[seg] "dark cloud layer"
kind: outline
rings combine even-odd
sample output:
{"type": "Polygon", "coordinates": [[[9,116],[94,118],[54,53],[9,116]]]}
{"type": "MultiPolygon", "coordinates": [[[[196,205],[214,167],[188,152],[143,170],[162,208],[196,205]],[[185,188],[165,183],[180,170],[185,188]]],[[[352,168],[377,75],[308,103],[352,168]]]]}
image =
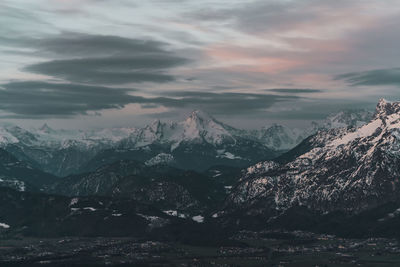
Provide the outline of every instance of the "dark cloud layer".
{"type": "Polygon", "coordinates": [[[365,85],[368,86],[391,85],[400,86],[400,68],[392,68],[390,69],[382,69],[360,72],[356,72],[344,74],[339,75],[334,78],[337,80],[344,80],[353,86],[365,85]]]}
{"type": "Polygon", "coordinates": [[[206,110],[213,114],[219,114],[230,115],[256,112],[264,110],[279,102],[295,100],[300,98],[296,96],[280,96],[268,94],[240,93],[230,93],[232,92],[219,93],[191,91],[189,92],[180,91],[178,92],[167,92],[168,96],[178,97],[181,101],[182,106],[192,107],[193,108],[206,110]]]}
{"type": "Polygon", "coordinates": [[[57,116],[61,117],[79,114],[85,114],[89,111],[93,111],[112,108],[120,108],[133,101],[128,93],[133,90],[123,88],[117,89],[98,86],[94,86],[70,84],[62,84],[42,82],[31,81],[29,82],[14,82],[0,85],[0,109],[16,115],[20,117],[44,117],[57,116]]]}
{"type": "Polygon", "coordinates": [[[275,88],[273,89],[266,89],[266,91],[270,91],[280,93],[288,93],[292,94],[305,93],[319,93],[324,91],[317,89],[302,89],[280,88],[275,88]]]}
{"type": "Polygon", "coordinates": [[[56,36],[49,36],[46,38],[31,40],[32,44],[43,53],[48,53],[52,55],[76,57],[94,57],[99,56],[104,57],[105,55],[110,56],[134,56],[146,54],[163,54],[168,53],[165,48],[167,44],[151,40],[130,39],[116,36],[100,35],[65,32],[56,36]]]}
{"type": "Polygon", "coordinates": [[[73,82],[90,83],[115,84],[122,84],[134,82],[155,82],[159,83],[173,81],[175,77],[164,72],[164,70],[182,64],[186,61],[182,58],[166,55],[145,55],[134,57],[116,57],[94,58],[59,60],[50,61],[31,65],[23,69],[29,72],[47,75],[73,82]]]}
{"type": "Polygon", "coordinates": [[[122,108],[128,104],[140,104],[143,108],[166,107],[174,109],[190,108],[191,109],[196,108],[203,109],[215,114],[241,114],[264,110],[279,102],[299,99],[295,96],[281,96],[264,94],[230,93],[183,92],[172,92],[165,96],[161,97],[145,97],[132,95],[134,90],[123,88],[116,88],[76,84],[56,83],[52,83],[33,81],[27,82],[13,82],[0,85],[0,109],[10,114],[10,117],[25,118],[67,117],[79,114],[87,114],[92,111],[94,112],[106,109],[115,109],[122,108]]]}
{"type": "MultiPolygon", "coordinates": [[[[177,55],[173,51],[167,50],[167,44],[149,40],[131,39],[114,36],[110,36],[70,33],[64,33],[56,36],[47,36],[46,38],[34,39],[21,39],[17,46],[25,46],[35,50],[35,54],[52,59],[47,61],[30,65],[23,68],[23,70],[32,73],[46,75],[56,78],[75,83],[106,84],[119,84],[147,82],[161,83],[174,81],[175,77],[169,73],[170,69],[186,64],[189,60],[177,55]]],[[[6,39],[2,41],[18,43],[18,40],[6,39]]]]}

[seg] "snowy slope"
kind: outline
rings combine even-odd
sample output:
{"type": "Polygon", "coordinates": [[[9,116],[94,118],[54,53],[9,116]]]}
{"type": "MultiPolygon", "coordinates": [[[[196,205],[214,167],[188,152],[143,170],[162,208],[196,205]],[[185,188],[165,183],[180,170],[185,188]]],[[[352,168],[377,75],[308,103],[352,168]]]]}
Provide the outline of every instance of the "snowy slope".
{"type": "Polygon", "coordinates": [[[302,205],[312,209],[327,212],[339,209],[349,212],[356,212],[392,201],[400,201],[400,102],[390,103],[382,99],[378,104],[374,118],[367,124],[358,128],[321,131],[308,143],[313,144],[308,151],[288,163],[281,165],[270,162],[261,163],[249,168],[243,176],[242,180],[230,196],[225,209],[232,209],[242,208],[257,207],[253,212],[265,212],[273,210],[282,211],[297,205],[302,205]],[[270,203],[266,206],[259,207],[257,203],[270,203]]]}
{"type": "Polygon", "coordinates": [[[302,129],[296,128],[292,128],[278,124],[274,124],[268,127],[264,127],[260,130],[251,131],[251,135],[271,149],[279,151],[280,150],[290,150],[302,142],[306,138],[316,133],[320,130],[327,129],[332,129],[354,127],[362,126],[372,119],[373,112],[365,110],[346,110],[348,111],[343,111],[329,115],[326,119],[318,123],[313,122],[307,127],[302,129]]]}

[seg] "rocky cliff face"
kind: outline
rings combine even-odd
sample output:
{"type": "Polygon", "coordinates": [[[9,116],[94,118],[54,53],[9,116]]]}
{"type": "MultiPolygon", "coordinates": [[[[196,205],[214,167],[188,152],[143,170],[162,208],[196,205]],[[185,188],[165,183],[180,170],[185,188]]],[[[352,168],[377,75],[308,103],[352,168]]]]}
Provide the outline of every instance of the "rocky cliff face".
{"type": "Polygon", "coordinates": [[[267,214],[276,215],[295,206],[304,206],[315,211],[326,212],[338,210],[355,213],[392,201],[400,202],[400,186],[399,182],[400,168],[400,102],[392,103],[381,100],[378,104],[373,119],[365,125],[358,128],[345,128],[333,130],[321,131],[301,144],[297,152],[288,157],[280,163],[272,162],[266,162],[260,163],[247,169],[240,182],[228,198],[224,212],[234,211],[238,209],[243,210],[248,214],[267,214]]]}

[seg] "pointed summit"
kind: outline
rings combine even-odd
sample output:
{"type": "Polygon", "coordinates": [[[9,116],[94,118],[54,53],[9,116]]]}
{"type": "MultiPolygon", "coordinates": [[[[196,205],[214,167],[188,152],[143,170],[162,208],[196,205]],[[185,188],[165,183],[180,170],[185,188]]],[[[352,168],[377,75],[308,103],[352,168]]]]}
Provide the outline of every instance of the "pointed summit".
{"type": "Polygon", "coordinates": [[[203,111],[199,110],[195,110],[191,112],[191,113],[186,119],[183,123],[185,126],[185,128],[192,128],[192,130],[201,131],[206,129],[204,128],[210,128],[208,127],[215,128],[216,126],[219,128],[223,128],[222,123],[221,123],[216,120],[209,114],[203,111]]]}
{"type": "Polygon", "coordinates": [[[388,102],[386,99],[382,98],[381,98],[378,103],[378,105],[383,104],[387,104],[388,102]]]}
{"type": "Polygon", "coordinates": [[[216,120],[209,114],[203,111],[199,110],[194,110],[187,118],[187,119],[179,124],[183,127],[182,140],[200,140],[210,144],[219,144],[227,139],[233,140],[232,134],[230,132],[231,128],[216,120]]]}
{"type": "Polygon", "coordinates": [[[55,131],[50,127],[49,127],[47,123],[45,123],[38,129],[41,131],[45,133],[50,133],[55,131]]]}
{"type": "Polygon", "coordinates": [[[154,120],[150,125],[147,126],[154,132],[156,132],[160,131],[160,129],[162,126],[162,124],[160,120],[158,119],[154,120]]]}
{"type": "Polygon", "coordinates": [[[376,107],[375,118],[380,118],[378,117],[387,116],[396,113],[400,113],[400,102],[390,102],[382,98],[383,99],[380,99],[376,107]]]}
{"type": "Polygon", "coordinates": [[[203,111],[199,110],[195,110],[191,112],[191,113],[186,120],[203,121],[201,122],[214,121],[216,120],[209,114],[203,111]]]}

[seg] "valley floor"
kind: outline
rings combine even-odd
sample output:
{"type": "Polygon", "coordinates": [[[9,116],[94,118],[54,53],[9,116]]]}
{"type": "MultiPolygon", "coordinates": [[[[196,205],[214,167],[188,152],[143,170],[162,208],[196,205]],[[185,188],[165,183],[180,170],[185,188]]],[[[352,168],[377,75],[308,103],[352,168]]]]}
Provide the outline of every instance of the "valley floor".
{"type": "Polygon", "coordinates": [[[87,267],[94,266],[400,266],[400,244],[397,240],[377,238],[363,239],[344,239],[326,235],[320,235],[303,232],[241,232],[232,237],[234,245],[220,247],[212,246],[187,245],[176,243],[141,240],[130,238],[79,238],[45,239],[29,238],[0,240],[0,266],[83,266],[87,267]]]}

